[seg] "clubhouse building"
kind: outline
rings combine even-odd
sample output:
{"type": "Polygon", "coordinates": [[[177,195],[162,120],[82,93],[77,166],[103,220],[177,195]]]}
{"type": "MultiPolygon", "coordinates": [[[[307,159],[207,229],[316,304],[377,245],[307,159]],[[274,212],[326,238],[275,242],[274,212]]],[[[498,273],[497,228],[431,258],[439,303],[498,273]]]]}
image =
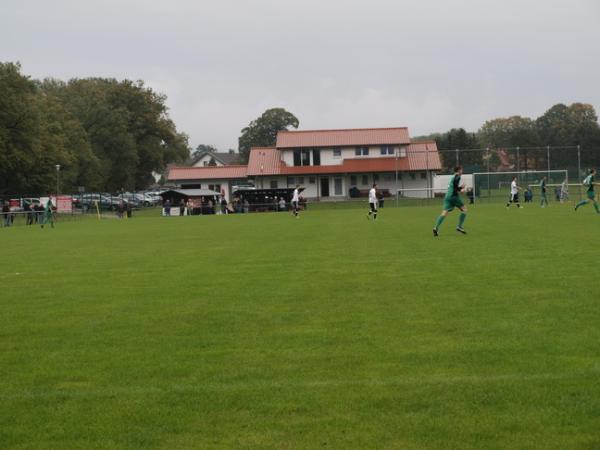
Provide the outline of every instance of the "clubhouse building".
{"type": "Polygon", "coordinates": [[[183,189],[208,189],[220,192],[229,200],[232,193],[241,186],[253,185],[258,189],[272,189],[291,188],[299,184],[306,188],[302,195],[309,200],[328,201],[342,200],[358,196],[364,196],[373,183],[377,183],[379,189],[387,195],[395,195],[398,190],[404,197],[426,197],[430,194],[426,189],[432,187],[433,175],[441,169],[441,161],[435,141],[412,142],[407,128],[375,128],[367,129],[279,131],[275,147],[252,147],[247,165],[234,165],[191,167],[171,167],[168,174],[168,181],[183,189]]]}

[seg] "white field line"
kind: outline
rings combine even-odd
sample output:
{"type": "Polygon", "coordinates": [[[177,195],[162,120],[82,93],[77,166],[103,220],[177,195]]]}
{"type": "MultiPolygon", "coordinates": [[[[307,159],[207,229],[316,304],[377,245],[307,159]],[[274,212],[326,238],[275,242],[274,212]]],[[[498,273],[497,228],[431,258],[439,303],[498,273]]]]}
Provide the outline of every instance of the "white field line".
{"type": "Polygon", "coordinates": [[[197,393],[243,390],[267,389],[304,388],[331,388],[351,386],[393,386],[451,384],[478,384],[504,382],[524,382],[555,381],[600,374],[600,367],[596,367],[583,371],[559,373],[515,374],[459,376],[445,376],[441,375],[417,377],[403,377],[384,379],[371,379],[341,380],[337,379],[323,380],[288,380],[284,381],[228,382],[207,383],[198,385],[190,384],[171,384],[163,387],[155,386],[129,386],[100,388],[96,387],[86,388],[75,382],[73,388],[61,388],[41,390],[22,390],[18,392],[10,392],[0,393],[0,399],[11,400],[57,397],[110,397],[128,395],[128,396],[177,393],[197,393]]]}

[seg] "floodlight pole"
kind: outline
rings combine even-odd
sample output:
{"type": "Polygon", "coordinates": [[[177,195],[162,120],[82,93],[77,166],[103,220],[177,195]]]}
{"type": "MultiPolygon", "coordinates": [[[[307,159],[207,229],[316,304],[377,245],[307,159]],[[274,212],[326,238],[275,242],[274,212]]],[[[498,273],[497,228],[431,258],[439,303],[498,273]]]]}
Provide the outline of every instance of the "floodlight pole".
{"type": "Polygon", "coordinates": [[[56,170],[56,197],[57,195],[58,197],[60,188],[59,181],[60,164],[56,164],[55,166],[56,170]]]}

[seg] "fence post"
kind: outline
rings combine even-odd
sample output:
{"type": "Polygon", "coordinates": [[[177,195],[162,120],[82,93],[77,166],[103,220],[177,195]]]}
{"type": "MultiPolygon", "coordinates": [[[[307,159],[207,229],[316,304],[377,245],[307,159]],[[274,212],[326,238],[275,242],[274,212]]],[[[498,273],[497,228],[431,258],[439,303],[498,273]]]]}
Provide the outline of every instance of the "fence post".
{"type": "Polygon", "coordinates": [[[547,161],[548,171],[550,171],[550,166],[551,168],[550,161],[550,147],[548,144],[547,149],[547,161]]]}
{"type": "Polygon", "coordinates": [[[578,162],[578,173],[577,175],[578,179],[581,178],[581,160],[580,145],[577,146],[578,162]]]}
{"type": "Polygon", "coordinates": [[[521,171],[520,170],[520,148],[518,145],[516,148],[517,161],[516,162],[517,172],[521,171]]]}
{"type": "Polygon", "coordinates": [[[460,162],[459,161],[459,150],[457,147],[456,152],[456,166],[459,166],[460,162]]]}
{"type": "Polygon", "coordinates": [[[429,189],[432,183],[430,185],[430,179],[429,164],[429,160],[428,156],[429,152],[427,146],[426,147],[426,174],[427,184],[426,182],[427,190],[427,198],[431,198],[430,194],[431,192],[429,189]]]}

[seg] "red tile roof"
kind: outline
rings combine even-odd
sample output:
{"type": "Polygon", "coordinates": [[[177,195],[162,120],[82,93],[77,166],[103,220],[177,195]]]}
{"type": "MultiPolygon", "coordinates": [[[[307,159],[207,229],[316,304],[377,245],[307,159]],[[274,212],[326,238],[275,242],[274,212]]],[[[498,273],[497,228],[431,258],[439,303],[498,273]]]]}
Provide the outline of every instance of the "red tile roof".
{"type": "Polygon", "coordinates": [[[409,145],[407,150],[407,154],[409,161],[410,170],[416,171],[417,170],[441,170],[442,166],[437,146],[436,141],[433,140],[427,141],[414,142],[409,145]]]}
{"type": "Polygon", "coordinates": [[[230,165],[228,166],[189,167],[171,167],[167,178],[169,181],[186,180],[220,179],[227,179],[238,178],[243,179],[247,178],[248,167],[244,165],[230,165]]]}
{"type": "Polygon", "coordinates": [[[273,175],[281,174],[281,168],[284,164],[281,160],[281,156],[280,151],[272,147],[256,147],[251,149],[248,165],[248,176],[273,175]]]}
{"type": "Polygon", "coordinates": [[[400,144],[410,144],[410,139],[408,129],[404,128],[382,128],[360,129],[322,130],[288,131],[280,131],[278,134],[276,148],[325,147],[356,146],[365,145],[400,144]]]}

